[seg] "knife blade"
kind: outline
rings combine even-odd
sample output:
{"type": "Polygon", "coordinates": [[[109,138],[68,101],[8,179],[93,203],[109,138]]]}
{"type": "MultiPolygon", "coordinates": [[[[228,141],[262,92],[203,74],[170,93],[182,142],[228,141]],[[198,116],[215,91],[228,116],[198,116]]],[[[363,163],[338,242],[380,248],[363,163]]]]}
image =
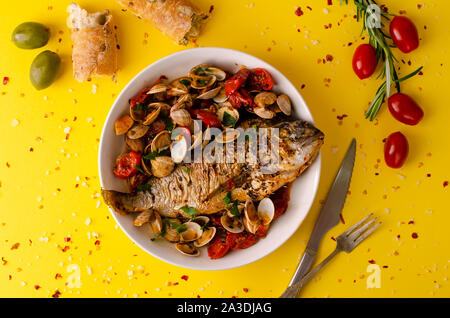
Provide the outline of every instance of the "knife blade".
{"type": "Polygon", "coordinates": [[[288,285],[291,286],[302,278],[309,270],[315,258],[321,241],[323,237],[328,231],[339,223],[340,219],[340,214],[344,204],[348,191],[354,165],[356,150],[356,140],[352,139],[349,147],[327,196],[311,235],[303,256],[292,279],[288,285]]]}

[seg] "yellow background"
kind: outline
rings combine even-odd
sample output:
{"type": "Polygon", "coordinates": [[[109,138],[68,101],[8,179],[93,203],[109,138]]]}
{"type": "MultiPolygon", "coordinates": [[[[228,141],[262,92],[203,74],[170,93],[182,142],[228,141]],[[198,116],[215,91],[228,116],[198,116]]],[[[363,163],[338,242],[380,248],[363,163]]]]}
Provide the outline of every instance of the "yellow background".
{"type": "Polygon", "coordinates": [[[343,215],[346,224],[340,224],[327,234],[321,246],[318,260],[322,259],[335,248],[334,237],[370,212],[374,212],[384,222],[379,230],[352,253],[339,255],[303,289],[303,297],[450,297],[450,234],[449,188],[442,183],[449,179],[450,130],[449,65],[449,30],[447,14],[450,3],[444,0],[422,1],[393,0],[384,2],[393,13],[402,10],[415,22],[422,40],[419,49],[405,56],[395,49],[403,76],[423,64],[423,74],[402,84],[403,91],[413,97],[425,110],[425,118],[418,126],[410,127],[395,121],[384,106],[375,123],[364,120],[363,113],[380,82],[374,78],[360,82],[351,69],[351,59],[355,46],[368,40],[359,38],[361,25],[354,20],[354,5],[339,6],[339,0],[328,6],[327,1],[197,0],[198,5],[207,11],[213,3],[212,17],[198,42],[198,46],[222,46],[248,52],[269,62],[286,75],[301,92],[312,112],[318,127],[325,132],[326,142],[322,151],[322,173],[318,195],[310,213],[296,234],[278,250],[261,260],[241,268],[217,272],[192,271],[169,265],[148,255],[130,241],[115,223],[99,195],[97,156],[100,133],[107,114],[118,93],[135,74],[151,63],[167,55],[186,48],[174,44],[151,26],[125,11],[113,0],[78,1],[89,10],[110,9],[117,20],[120,49],[120,68],[117,85],[108,79],[95,79],[89,83],[78,83],[72,78],[70,34],[65,24],[68,1],[3,1],[0,17],[0,146],[0,297],[51,297],[57,289],[64,297],[277,297],[283,292],[293,273],[307,241],[320,208],[351,138],[356,136],[358,146],[352,182],[343,215]],[[31,85],[28,78],[29,66],[34,57],[46,48],[58,52],[63,60],[61,76],[50,88],[37,92],[31,85]],[[47,46],[34,50],[20,50],[9,39],[14,26],[26,21],[38,21],[50,27],[52,36],[47,46]],[[410,144],[410,154],[404,167],[399,170],[387,169],[383,159],[383,139],[398,129],[406,135],[410,144]],[[372,260],[381,267],[381,288],[367,289],[367,267],[372,260]],[[81,288],[66,286],[71,263],[80,267],[81,288]],[[332,62],[317,63],[329,54],[333,56],[332,62]],[[305,14],[300,17],[293,14],[299,5],[305,14]],[[1,83],[4,76],[11,78],[6,86],[1,83]],[[336,116],[347,115],[341,122],[336,116]]]}

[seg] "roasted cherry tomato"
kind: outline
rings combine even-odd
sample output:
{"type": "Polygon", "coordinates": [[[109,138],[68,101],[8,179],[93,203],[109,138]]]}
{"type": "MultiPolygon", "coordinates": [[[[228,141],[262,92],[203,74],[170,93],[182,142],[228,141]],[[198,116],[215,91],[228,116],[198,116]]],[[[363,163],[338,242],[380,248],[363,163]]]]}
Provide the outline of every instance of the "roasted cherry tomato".
{"type": "Polygon", "coordinates": [[[263,225],[259,225],[257,230],[255,234],[258,237],[262,238],[266,237],[267,233],[267,228],[263,225]]]}
{"type": "Polygon", "coordinates": [[[214,113],[205,110],[195,109],[191,109],[190,112],[193,115],[198,119],[202,121],[205,125],[212,127],[221,127],[221,122],[214,113]]]}
{"type": "Polygon", "coordinates": [[[125,179],[134,175],[139,171],[135,168],[140,166],[141,158],[141,154],[133,151],[122,154],[117,158],[116,162],[116,166],[113,172],[116,177],[125,179]]]}
{"type": "Polygon", "coordinates": [[[419,123],[423,117],[424,114],[423,111],[413,99],[407,95],[401,93],[397,93],[388,98],[388,106],[390,111],[394,118],[403,123],[409,125],[415,125],[419,123]]]}
{"type": "Polygon", "coordinates": [[[354,72],[360,79],[364,79],[370,77],[375,71],[377,64],[377,59],[375,51],[373,47],[369,44],[362,44],[356,48],[354,55],[352,63],[354,72]]]}
{"type": "Polygon", "coordinates": [[[287,209],[288,203],[290,199],[290,191],[291,185],[289,184],[290,185],[285,185],[280,188],[271,195],[270,197],[274,204],[275,209],[274,218],[275,219],[282,215],[287,209]]]}
{"type": "Polygon", "coordinates": [[[243,106],[248,107],[253,109],[254,105],[253,99],[250,93],[248,93],[245,89],[241,88],[239,90],[230,95],[228,100],[233,107],[235,108],[239,108],[243,106]]]}
{"type": "Polygon", "coordinates": [[[413,22],[406,17],[402,16],[397,16],[390,22],[390,34],[395,45],[404,53],[408,53],[416,49],[419,45],[419,39],[417,30],[413,22]]]}
{"type": "Polygon", "coordinates": [[[272,89],[274,85],[274,82],[271,76],[268,71],[262,68],[256,68],[251,70],[248,79],[247,84],[250,90],[265,90],[267,91],[272,89]]]}
{"type": "Polygon", "coordinates": [[[228,252],[230,248],[226,241],[227,235],[226,231],[222,228],[217,228],[217,232],[214,238],[209,245],[207,251],[208,249],[208,256],[212,259],[217,259],[222,257],[228,252]]]}
{"type": "Polygon", "coordinates": [[[250,73],[250,71],[249,70],[244,68],[240,70],[225,82],[225,92],[227,96],[230,96],[246,83],[246,81],[250,73]]]}
{"type": "Polygon", "coordinates": [[[404,163],[407,157],[409,149],[408,142],[405,136],[400,132],[395,132],[390,135],[387,139],[385,143],[384,153],[385,161],[388,166],[392,168],[400,168],[404,163]]]}
{"type": "Polygon", "coordinates": [[[258,240],[256,236],[248,232],[243,231],[245,232],[238,233],[234,233],[228,232],[227,235],[226,241],[230,249],[245,249],[255,244],[258,240]]]}

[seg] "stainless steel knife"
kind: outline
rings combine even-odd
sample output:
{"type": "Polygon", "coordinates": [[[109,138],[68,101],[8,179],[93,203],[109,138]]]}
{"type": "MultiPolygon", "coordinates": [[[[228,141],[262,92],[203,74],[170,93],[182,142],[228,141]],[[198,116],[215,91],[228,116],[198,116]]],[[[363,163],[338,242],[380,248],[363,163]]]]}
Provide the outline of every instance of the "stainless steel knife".
{"type": "Polygon", "coordinates": [[[339,223],[340,219],[340,214],[344,204],[348,191],[354,164],[356,149],[356,140],[353,139],[345,156],[328,194],[315,225],[303,256],[292,279],[288,285],[291,286],[302,278],[309,270],[315,258],[321,241],[323,237],[328,231],[339,223]]]}

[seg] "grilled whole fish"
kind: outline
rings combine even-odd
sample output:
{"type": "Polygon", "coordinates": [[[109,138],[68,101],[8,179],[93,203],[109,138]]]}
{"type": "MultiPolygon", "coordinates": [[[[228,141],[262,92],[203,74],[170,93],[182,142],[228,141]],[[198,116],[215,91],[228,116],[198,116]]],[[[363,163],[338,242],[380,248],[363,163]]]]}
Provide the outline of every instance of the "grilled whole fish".
{"type": "Polygon", "coordinates": [[[199,215],[206,214],[212,214],[226,209],[223,199],[230,190],[228,185],[232,184],[232,199],[244,202],[248,199],[258,201],[271,194],[282,186],[295,180],[311,164],[318,154],[324,138],[324,134],[306,121],[298,120],[279,121],[258,119],[251,119],[242,123],[241,128],[245,129],[249,127],[268,128],[279,128],[279,159],[273,168],[273,173],[263,173],[262,169],[265,164],[259,160],[249,163],[194,163],[179,165],[169,176],[162,178],[152,177],[148,182],[151,190],[145,191],[140,191],[133,195],[114,191],[102,190],[102,194],[105,201],[113,210],[120,214],[124,214],[152,209],[167,217],[189,217],[181,208],[186,206],[195,208],[199,215]]]}

